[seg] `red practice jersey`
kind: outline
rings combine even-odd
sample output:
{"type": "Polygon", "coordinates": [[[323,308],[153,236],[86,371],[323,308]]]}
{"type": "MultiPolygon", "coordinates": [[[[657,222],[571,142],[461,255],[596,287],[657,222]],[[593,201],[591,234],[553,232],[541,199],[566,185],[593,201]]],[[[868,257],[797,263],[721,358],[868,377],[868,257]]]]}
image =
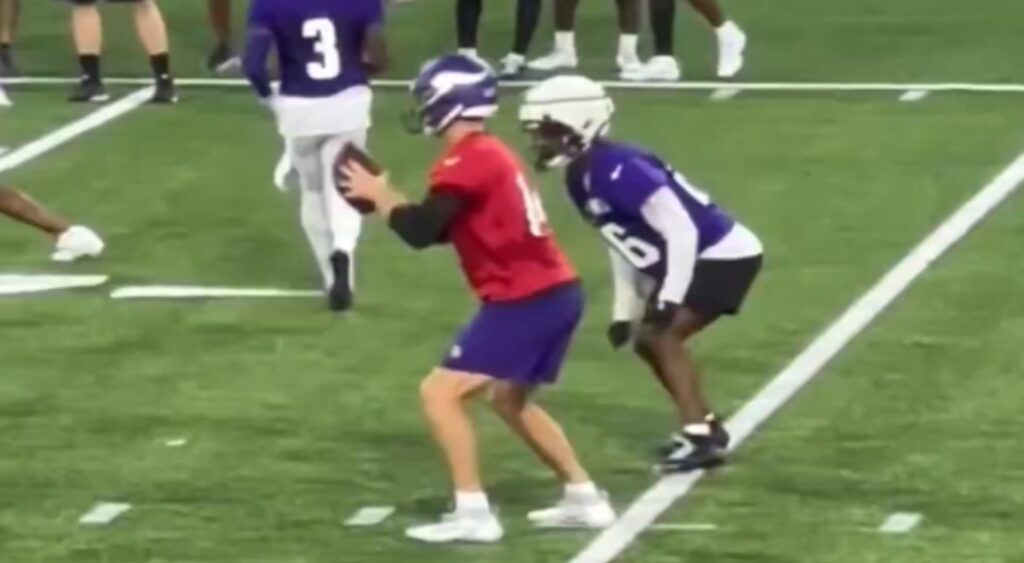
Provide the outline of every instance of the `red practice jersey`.
{"type": "Polygon", "coordinates": [[[547,222],[539,194],[529,184],[521,163],[515,154],[500,140],[488,133],[476,133],[468,136],[449,148],[434,165],[430,179],[431,193],[449,193],[457,196],[464,202],[462,210],[453,218],[448,235],[458,255],[465,275],[477,296],[484,301],[506,301],[524,298],[575,279],[576,272],[558,245],[547,222]]]}

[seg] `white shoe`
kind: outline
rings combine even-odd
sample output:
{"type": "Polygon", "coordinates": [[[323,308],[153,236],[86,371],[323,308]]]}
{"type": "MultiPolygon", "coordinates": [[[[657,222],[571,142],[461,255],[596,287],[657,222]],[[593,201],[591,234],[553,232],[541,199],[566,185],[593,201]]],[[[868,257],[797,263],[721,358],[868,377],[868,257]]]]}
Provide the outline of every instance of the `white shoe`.
{"type": "Polygon", "coordinates": [[[616,517],[613,507],[608,501],[606,496],[603,492],[596,498],[582,500],[564,497],[554,507],[530,512],[527,516],[528,520],[538,527],[549,528],[591,528],[595,529],[604,528],[613,523],[616,517]]]}
{"type": "Polygon", "coordinates": [[[624,70],[621,74],[622,80],[643,82],[654,81],[678,81],[682,75],[680,67],[677,61],[674,57],[665,55],[659,55],[652,58],[635,70],[628,72],[624,70]]]}
{"type": "Polygon", "coordinates": [[[410,527],[405,530],[406,536],[412,539],[429,543],[448,543],[458,541],[476,543],[493,543],[498,541],[504,536],[504,531],[499,521],[490,511],[479,513],[455,513],[443,515],[440,522],[410,527]]]}
{"type": "Polygon", "coordinates": [[[578,65],[578,58],[574,51],[559,50],[557,49],[546,55],[528,62],[527,67],[533,70],[544,71],[552,71],[562,69],[575,69],[578,65]]]}
{"type": "Polygon", "coordinates": [[[621,52],[616,58],[616,63],[617,67],[620,72],[620,77],[629,73],[637,73],[642,68],[643,64],[636,53],[622,54],[621,52]]]}
{"type": "Polygon", "coordinates": [[[98,257],[104,250],[105,244],[101,238],[89,228],[82,226],[73,226],[58,237],[56,247],[51,259],[56,262],[72,262],[83,257],[98,257]]]}
{"type": "Polygon", "coordinates": [[[0,107],[9,107],[13,105],[10,99],[7,95],[3,87],[0,85],[0,107]]]}
{"type": "Polygon", "coordinates": [[[717,71],[718,76],[722,78],[730,78],[735,76],[742,68],[744,64],[744,53],[747,42],[747,36],[734,22],[727,22],[717,30],[719,57],[717,71]]]}
{"type": "Polygon", "coordinates": [[[510,53],[500,60],[501,67],[499,73],[500,78],[506,79],[519,77],[526,69],[527,65],[526,59],[523,55],[516,53],[510,53]]]}

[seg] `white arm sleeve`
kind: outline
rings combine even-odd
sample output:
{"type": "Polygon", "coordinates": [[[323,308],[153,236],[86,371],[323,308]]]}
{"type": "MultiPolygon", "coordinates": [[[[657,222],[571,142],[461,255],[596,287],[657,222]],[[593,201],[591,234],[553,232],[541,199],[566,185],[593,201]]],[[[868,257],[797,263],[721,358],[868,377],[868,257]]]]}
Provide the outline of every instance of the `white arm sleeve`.
{"type": "Polygon", "coordinates": [[[641,208],[641,212],[647,223],[662,235],[666,242],[666,272],[658,297],[659,301],[681,304],[690,286],[697,258],[698,242],[698,233],[695,225],[680,201],[667,187],[663,187],[648,198],[641,208]]]}
{"type": "Polygon", "coordinates": [[[644,302],[638,286],[637,273],[631,264],[615,250],[608,249],[613,279],[614,297],[612,311],[612,321],[632,321],[638,319],[642,314],[644,302]]]}

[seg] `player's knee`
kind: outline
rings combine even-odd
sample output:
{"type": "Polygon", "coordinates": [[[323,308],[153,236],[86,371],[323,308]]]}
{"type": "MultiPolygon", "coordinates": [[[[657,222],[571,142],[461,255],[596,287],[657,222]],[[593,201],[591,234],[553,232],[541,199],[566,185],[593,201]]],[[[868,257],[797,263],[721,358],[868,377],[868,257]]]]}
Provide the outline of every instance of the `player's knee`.
{"type": "Polygon", "coordinates": [[[489,398],[489,402],[492,409],[500,416],[507,419],[520,416],[526,405],[526,398],[521,395],[513,393],[500,391],[496,391],[491,394],[489,398]]]}

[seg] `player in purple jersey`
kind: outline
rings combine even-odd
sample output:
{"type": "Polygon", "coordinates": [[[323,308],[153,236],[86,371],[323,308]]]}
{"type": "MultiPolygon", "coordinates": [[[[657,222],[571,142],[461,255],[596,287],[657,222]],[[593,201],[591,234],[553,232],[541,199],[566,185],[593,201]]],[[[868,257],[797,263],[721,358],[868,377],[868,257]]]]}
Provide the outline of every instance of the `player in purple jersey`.
{"type": "Polygon", "coordinates": [[[636,352],[644,360],[672,398],[678,409],[683,429],[660,451],[662,471],[688,471],[722,464],[730,437],[703,398],[698,375],[684,343],[724,315],[736,315],[762,264],[762,246],[754,234],[712,203],[707,195],[691,185],[679,172],[646,150],[605,138],[615,106],[600,85],[582,76],[563,76],[549,79],[527,92],[519,118],[531,136],[541,169],[567,165],[566,183],[571,199],[586,220],[596,227],[609,247],[615,294],[609,340],[616,349],[633,339],[636,352]]]}
{"type": "Polygon", "coordinates": [[[275,175],[282,189],[297,182],[301,196],[301,221],[323,277],[330,309],[337,311],[349,310],[353,301],[354,253],[361,230],[362,216],[334,190],[334,163],[339,153],[348,142],[364,148],[371,119],[372,93],[369,86],[369,76],[384,69],[387,63],[387,51],[383,33],[384,10],[381,0],[254,0],[250,7],[247,47],[243,65],[246,76],[261,99],[275,114],[279,131],[285,140],[286,149],[275,175]],[[271,49],[276,51],[281,81],[278,92],[272,89],[267,62],[271,49]]]}

